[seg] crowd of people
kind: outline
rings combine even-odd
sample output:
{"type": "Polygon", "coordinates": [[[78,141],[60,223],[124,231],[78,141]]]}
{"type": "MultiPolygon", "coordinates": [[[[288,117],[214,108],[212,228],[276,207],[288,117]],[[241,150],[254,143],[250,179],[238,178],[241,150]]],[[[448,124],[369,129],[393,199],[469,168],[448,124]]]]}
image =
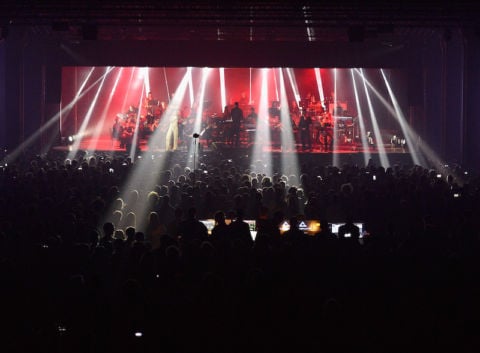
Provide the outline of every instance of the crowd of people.
{"type": "Polygon", "coordinates": [[[24,156],[0,169],[0,203],[1,207],[0,250],[4,336],[2,343],[5,352],[240,352],[310,352],[327,351],[350,352],[366,349],[372,352],[445,349],[473,352],[480,349],[475,326],[480,314],[478,270],[480,178],[457,167],[430,168],[396,165],[387,169],[370,162],[367,166],[345,165],[340,167],[304,163],[298,175],[266,174],[245,158],[227,159],[215,152],[201,157],[196,170],[186,167],[185,155],[173,156],[161,170],[152,167],[156,182],[150,190],[143,181],[133,187],[128,178],[143,164],[155,165],[157,159],[145,158],[132,161],[124,155],[86,155],[67,161],[63,152],[52,152],[45,156],[24,156]],[[362,237],[345,238],[332,233],[327,225],[331,222],[362,222],[366,227],[362,237]],[[293,225],[302,220],[319,220],[320,228],[317,234],[305,234],[293,225]],[[209,233],[202,219],[215,219],[215,227],[209,233]],[[282,234],[280,224],[289,219],[292,229],[282,234]],[[245,220],[256,220],[255,238],[245,220]]]}

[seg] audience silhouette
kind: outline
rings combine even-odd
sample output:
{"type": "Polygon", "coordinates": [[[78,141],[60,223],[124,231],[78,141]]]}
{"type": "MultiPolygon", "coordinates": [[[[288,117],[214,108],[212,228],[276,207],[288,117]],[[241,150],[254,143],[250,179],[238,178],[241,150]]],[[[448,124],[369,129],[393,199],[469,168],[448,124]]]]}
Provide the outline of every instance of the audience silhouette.
{"type": "Polygon", "coordinates": [[[200,172],[180,167],[186,161],[174,158],[158,175],[159,184],[151,190],[127,187],[126,181],[137,164],[122,156],[80,157],[64,162],[65,155],[52,152],[46,156],[24,156],[0,170],[0,271],[3,284],[0,298],[4,304],[4,351],[65,352],[228,352],[377,351],[434,350],[479,351],[474,323],[480,315],[478,300],[478,254],[480,239],[478,222],[480,178],[453,165],[448,170],[398,165],[385,169],[370,162],[365,168],[351,164],[339,167],[304,164],[299,175],[267,175],[241,160],[227,161],[220,155],[203,158],[200,172]],[[311,219],[320,220],[320,232],[308,235],[296,225],[311,219]],[[332,234],[328,221],[342,223],[337,234],[332,234]],[[202,219],[215,219],[210,235],[202,219]],[[291,229],[282,234],[279,227],[288,219],[291,229]],[[254,232],[244,218],[257,222],[254,232]],[[356,222],[364,224],[361,234],[356,222]]]}

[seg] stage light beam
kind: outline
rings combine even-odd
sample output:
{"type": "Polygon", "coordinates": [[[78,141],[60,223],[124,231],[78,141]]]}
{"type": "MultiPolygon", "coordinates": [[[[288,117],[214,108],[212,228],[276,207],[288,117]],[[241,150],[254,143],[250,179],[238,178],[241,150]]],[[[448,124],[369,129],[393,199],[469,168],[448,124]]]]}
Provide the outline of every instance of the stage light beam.
{"type": "Polygon", "coordinates": [[[100,116],[100,120],[95,129],[93,135],[93,137],[90,142],[88,148],[90,150],[96,150],[96,149],[100,135],[103,133],[103,130],[107,116],[112,100],[114,96],[119,82],[123,72],[123,68],[119,68],[114,84],[109,94],[108,99],[100,116]]]}
{"type": "Polygon", "coordinates": [[[260,69],[261,75],[261,84],[259,108],[255,138],[255,145],[253,151],[252,163],[250,163],[256,167],[256,173],[263,173],[271,177],[273,171],[272,164],[272,159],[271,152],[264,149],[271,147],[271,142],[269,118],[268,105],[268,79],[269,69],[265,68],[260,69]]]}
{"type": "MultiPolygon", "coordinates": [[[[280,108],[282,129],[281,133],[283,145],[292,152],[290,153],[282,153],[281,156],[282,168],[281,173],[288,176],[293,175],[299,176],[300,169],[296,152],[296,143],[293,132],[292,125],[292,121],[290,115],[288,102],[285,85],[285,82],[282,68],[279,68],[280,94],[280,108]]],[[[300,181],[300,178],[296,179],[300,181]]]]}
{"type": "MultiPolygon", "coordinates": [[[[113,68],[108,66],[104,75],[103,75],[100,83],[94,98],[90,105],[88,110],[78,132],[79,136],[85,136],[85,131],[91,118],[99,96],[106,78],[113,68]]],[[[82,139],[78,139],[73,143],[72,149],[69,153],[67,157],[69,160],[74,159],[78,151],[82,139]]]]}
{"type": "Polygon", "coordinates": [[[298,87],[294,73],[291,71],[294,71],[290,68],[287,68],[286,71],[287,71],[287,75],[289,79],[290,84],[295,97],[295,100],[299,106],[301,98],[298,90],[298,87]]]}
{"type": "MultiPolygon", "coordinates": [[[[338,132],[337,125],[336,121],[333,121],[333,150],[332,155],[333,153],[332,162],[333,166],[339,166],[339,158],[337,153],[338,145],[338,132]]],[[[337,69],[335,68],[333,69],[334,77],[334,107],[336,107],[337,103],[337,69]]]]}
{"type": "MultiPolygon", "coordinates": [[[[223,67],[219,69],[220,77],[220,84],[221,102],[221,106],[222,112],[226,104],[226,96],[225,77],[225,71],[223,67]]],[[[250,97],[251,95],[251,87],[250,89],[250,97]]]]}
{"type": "MultiPolygon", "coordinates": [[[[121,197],[125,200],[131,190],[138,190],[145,199],[148,192],[152,191],[158,179],[159,171],[163,171],[169,154],[163,154],[160,158],[131,158],[136,163],[123,188],[121,189],[125,190],[121,197]]],[[[152,135],[149,140],[149,154],[153,150],[152,146],[159,145],[165,130],[166,125],[169,124],[169,117],[177,111],[185,97],[188,84],[188,79],[191,69],[188,67],[172,98],[160,120],[160,125],[152,135]]],[[[136,226],[137,230],[143,231],[146,224],[148,215],[150,211],[146,202],[139,203],[135,211],[137,222],[136,226]]],[[[113,204],[110,208],[103,221],[109,220],[110,216],[113,212],[113,204]]],[[[146,154],[139,156],[142,157],[146,154]]]]}
{"type": "Polygon", "coordinates": [[[380,70],[392,102],[394,110],[394,116],[399,124],[403,134],[406,140],[412,159],[415,164],[420,165],[421,163],[417,154],[415,150],[411,133],[410,129],[403,113],[393,92],[385,74],[382,68],[380,70]]]}
{"type": "MultiPolygon", "coordinates": [[[[365,166],[367,165],[371,155],[366,137],[366,133],[365,125],[362,108],[359,100],[359,96],[357,87],[356,82],[354,71],[355,70],[351,69],[351,74],[354,91],[356,105],[358,116],[360,132],[360,136],[362,145],[362,151],[364,158],[365,166]]],[[[353,138],[355,139],[355,135],[353,138]]]]}
{"type": "Polygon", "coordinates": [[[188,78],[189,95],[190,101],[190,108],[193,107],[194,103],[194,95],[193,84],[192,71],[190,67],[188,78]]]}
{"type": "Polygon", "coordinates": [[[373,106],[371,100],[369,91],[367,85],[365,76],[362,69],[360,69],[360,73],[363,81],[363,84],[368,105],[370,116],[371,121],[376,142],[377,149],[378,151],[381,164],[384,168],[390,167],[390,163],[386,154],[382,138],[378,124],[373,106]]]}
{"type": "Polygon", "coordinates": [[[324,93],[322,80],[321,76],[321,72],[319,68],[314,68],[315,75],[316,79],[320,101],[320,102],[323,106],[324,102],[324,93]]]}

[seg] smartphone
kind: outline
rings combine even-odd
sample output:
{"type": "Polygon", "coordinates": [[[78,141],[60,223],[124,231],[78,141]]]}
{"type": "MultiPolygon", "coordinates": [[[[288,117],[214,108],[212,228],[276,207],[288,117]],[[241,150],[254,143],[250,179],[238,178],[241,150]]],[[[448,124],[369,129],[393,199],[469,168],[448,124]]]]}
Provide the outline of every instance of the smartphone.
{"type": "Polygon", "coordinates": [[[453,197],[456,198],[460,197],[460,194],[458,193],[454,193],[453,197]]]}
{"type": "Polygon", "coordinates": [[[441,177],[442,179],[442,175],[441,174],[437,174],[437,176],[436,177],[440,179],[441,177]]]}
{"type": "Polygon", "coordinates": [[[344,236],[346,238],[350,238],[351,237],[351,233],[345,233],[344,236]]]}
{"type": "Polygon", "coordinates": [[[376,175],[373,175],[372,178],[373,181],[376,181],[377,177],[376,179],[376,175]]]}

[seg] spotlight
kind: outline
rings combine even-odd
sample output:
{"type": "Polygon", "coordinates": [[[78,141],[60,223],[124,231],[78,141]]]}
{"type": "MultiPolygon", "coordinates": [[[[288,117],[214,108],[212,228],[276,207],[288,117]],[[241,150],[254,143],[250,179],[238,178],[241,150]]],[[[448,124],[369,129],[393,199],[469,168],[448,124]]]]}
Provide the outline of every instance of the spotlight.
{"type": "Polygon", "coordinates": [[[66,137],[61,137],[61,142],[63,145],[70,146],[74,143],[75,139],[73,135],[70,135],[66,137]]]}

